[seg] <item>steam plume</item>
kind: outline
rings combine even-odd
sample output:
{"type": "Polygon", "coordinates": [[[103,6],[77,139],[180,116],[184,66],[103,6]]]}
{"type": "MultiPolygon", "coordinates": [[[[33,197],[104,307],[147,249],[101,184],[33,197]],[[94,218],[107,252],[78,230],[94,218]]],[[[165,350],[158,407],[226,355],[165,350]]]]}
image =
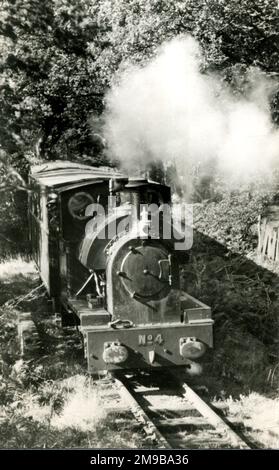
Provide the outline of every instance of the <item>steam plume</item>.
{"type": "Polygon", "coordinates": [[[273,167],[279,164],[279,133],[272,123],[269,107],[270,94],[274,91],[274,84],[256,70],[251,70],[249,88],[244,97],[235,97],[232,90],[217,75],[200,73],[202,56],[199,46],[193,38],[188,36],[174,39],[162,46],[156,58],[143,67],[135,66],[127,68],[122,74],[118,82],[107,95],[105,134],[109,147],[110,155],[119,160],[126,169],[144,168],[150,161],[175,162],[179,172],[189,177],[190,168],[194,165],[225,173],[229,181],[237,181],[252,178],[256,173],[268,174],[273,167]]]}

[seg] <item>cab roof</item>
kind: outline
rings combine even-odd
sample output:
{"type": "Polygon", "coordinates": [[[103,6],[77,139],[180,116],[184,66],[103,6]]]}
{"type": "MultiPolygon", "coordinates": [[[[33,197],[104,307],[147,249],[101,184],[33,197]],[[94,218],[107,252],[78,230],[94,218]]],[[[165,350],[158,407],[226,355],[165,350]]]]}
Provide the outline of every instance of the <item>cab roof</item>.
{"type": "MultiPolygon", "coordinates": [[[[39,186],[51,188],[58,192],[62,192],[82,186],[101,183],[114,179],[126,180],[129,187],[138,186],[132,181],[137,178],[129,178],[129,176],[111,167],[95,167],[69,161],[58,161],[46,162],[39,165],[35,165],[31,167],[30,175],[31,179],[35,180],[39,186]]],[[[169,189],[169,187],[149,179],[145,183],[157,190],[164,187],[169,189]]]]}
{"type": "Polygon", "coordinates": [[[38,184],[43,186],[59,188],[60,186],[77,185],[84,182],[93,183],[101,182],[113,178],[127,178],[127,175],[124,174],[113,168],[107,167],[95,167],[67,161],[53,161],[31,167],[31,178],[37,181],[38,184]]]}

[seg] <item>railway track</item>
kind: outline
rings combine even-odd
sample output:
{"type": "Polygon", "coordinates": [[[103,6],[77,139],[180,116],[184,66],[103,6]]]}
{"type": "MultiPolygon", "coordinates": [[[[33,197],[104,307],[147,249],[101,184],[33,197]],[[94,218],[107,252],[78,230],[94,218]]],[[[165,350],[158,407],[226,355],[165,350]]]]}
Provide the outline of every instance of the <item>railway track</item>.
{"type": "Polygon", "coordinates": [[[136,376],[121,374],[114,376],[114,382],[118,392],[136,419],[142,426],[148,441],[152,447],[165,449],[180,448],[222,448],[249,449],[250,446],[241,435],[241,431],[236,431],[242,423],[228,423],[224,414],[224,407],[206,403],[190,386],[182,381],[174,374],[169,375],[155,374],[140,374],[136,376]]]}

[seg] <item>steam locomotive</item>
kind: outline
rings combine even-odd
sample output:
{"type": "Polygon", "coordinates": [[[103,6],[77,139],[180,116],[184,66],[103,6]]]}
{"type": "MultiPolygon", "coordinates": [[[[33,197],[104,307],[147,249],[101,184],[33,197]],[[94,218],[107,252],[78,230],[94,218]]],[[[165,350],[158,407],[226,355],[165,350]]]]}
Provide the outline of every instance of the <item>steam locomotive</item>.
{"type": "MultiPolygon", "coordinates": [[[[161,208],[171,203],[170,187],[139,177],[131,178],[111,168],[98,168],[65,161],[58,161],[32,167],[29,182],[31,189],[29,199],[30,236],[34,258],[55,312],[61,312],[62,325],[70,324],[74,320],[84,339],[84,349],[90,374],[105,370],[126,369],[143,369],[153,367],[191,366],[194,361],[199,361],[208,348],[212,347],[212,321],[210,308],[180,289],[179,260],[183,254],[174,250],[173,239],[164,239],[161,228],[161,208]],[[140,208],[153,203],[159,212],[159,231],[154,237],[145,229],[150,226],[148,213],[141,213],[140,208]]],[[[173,229],[172,217],[169,223],[173,229]]]]}

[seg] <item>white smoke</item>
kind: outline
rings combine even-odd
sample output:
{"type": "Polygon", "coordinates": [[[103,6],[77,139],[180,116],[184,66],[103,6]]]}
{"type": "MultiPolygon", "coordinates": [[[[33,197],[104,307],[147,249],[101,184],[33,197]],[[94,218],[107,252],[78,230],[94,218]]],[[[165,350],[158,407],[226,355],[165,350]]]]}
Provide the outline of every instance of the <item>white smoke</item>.
{"type": "Polygon", "coordinates": [[[279,165],[279,133],[272,123],[269,107],[270,93],[275,89],[273,84],[256,71],[251,72],[249,93],[244,97],[236,98],[230,88],[217,75],[200,73],[202,57],[199,46],[193,38],[187,37],[177,38],[163,45],[156,58],[143,67],[135,66],[127,68],[107,95],[105,135],[109,145],[110,155],[121,162],[126,169],[133,170],[140,167],[144,168],[151,160],[159,160],[165,162],[175,161],[180,174],[187,177],[193,165],[208,167],[214,162],[215,170],[225,173],[231,181],[248,179],[256,174],[268,174],[273,167],[279,165]]]}

